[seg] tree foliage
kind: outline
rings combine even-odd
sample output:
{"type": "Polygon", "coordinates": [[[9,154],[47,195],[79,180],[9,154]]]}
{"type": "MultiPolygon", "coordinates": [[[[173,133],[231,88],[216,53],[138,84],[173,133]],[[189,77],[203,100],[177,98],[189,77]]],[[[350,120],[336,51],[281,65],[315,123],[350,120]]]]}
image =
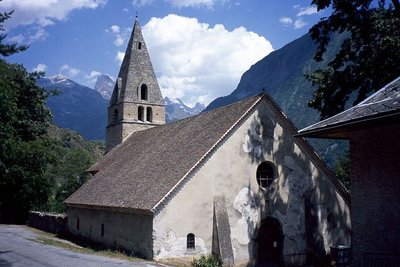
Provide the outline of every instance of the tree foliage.
{"type": "MultiPolygon", "coordinates": [[[[8,63],[4,58],[0,58],[0,221],[7,222],[23,222],[29,210],[33,207],[38,207],[46,202],[51,191],[51,183],[43,175],[49,162],[47,151],[49,141],[46,136],[48,127],[51,121],[51,114],[45,104],[48,93],[36,84],[39,73],[28,73],[22,65],[8,63]]],[[[4,44],[5,34],[0,34],[0,56],[7,56],[26,49],[26,46],[17,46],[17,44],[4,44]]],[[[0,13],[0,31],[4,31],[3,24],[5,20],[9,18],[12,12],[0,13]]]]}
{"type": "Polygon", "coordinates": [[[350,171],[350,155],[348,151],[346,154],[341,156],[335,163],[334,170],[337,177],[339,177],[339,178],[345,187],[346,187],[349,191],[351,186],[350,171]]]}
{"type": "MultiPolygon", "coordinates": [[[[37,85],[37,79],[43,74],[39,73],[30,73],[21,65],[8,63],[5,59],[0,57],[0,222],[24,223],[30,209],[37,209],[51,211],[65,211],[63,201],[87,180],[90,176],[84,172],[98,157],[100,153],[99,144],[90,144],[77,134],[62,130],[62,137],[50,136],[48,131],[59,128],[51,125],[52,116],[46,105],[46,98],[53,93],[37,85]]],[[[4,44],[5,35],[0,36],[0,55],[5,57],[26,49],[28,47],[15,44],[4,44]]],[[[11,12],[0,13],[0,31],[4,31],[3,24],[6,19],[10,18],[11,12]]]]}
{"type": "Polygon", "coordinates": [[[28,73],[21,65],[7,63],[4,59],[0,59],[0,193],[0,210],[1,220],[8,222],[22,222],[30,208],[39,206],[46,201],[51,189],[51,183],[43,177],[49,161],[47,150],[49,141],[46,136],[47,128],[51,121],[51,115],[44,102],[48,93],[36,85],[37,74],[28,73]]]}
{"type": "Polygon", "coordinates": [[[53,134],[49,134],[53,141],[50,150],[51,163],[48,167],[45,174],[47,180],[53,181],[52,191],[47,202],[42,208],[42,210],[54,212],[64,212],[66,207],[63,201],[79,188],[79,187],[91,177],[91,175],[85,171],[104,153],[104,145],[86,141],[78,134],[70,130],[57,128],[56,126],[50,126],[50,132],[59,131],[58,137],[53,134]]]}
{"type": "MultiPolygon", "coordinates": [[[[22,45],[24,46],[19,46],[15,43],[11,44],[4,44],[3,42],[7,36],[6,34],[0,34],[0,55],[4,56],[8,56],[18,52],[26,50],[29,47],[22,45]]],[[[0,12],[0,31],[4,33],[5,30],[3,25],[6,20],[10,18],[13,12],[13,11],[9,12],[0,12]]]]}
{"type": "Polygon", "coordinates": [[[379,89],[400,75],[400,26],[400,7],[399,0],[386,1],[382,0],[377,1],[367,0],[313,0],[319,11],[331,7],[333,11],[329,17],[324,18],[310,29],[311,37],[318,45],[314,59],[318,62],[322,60],[333,32],[344,34],[349,37],[344,39],[340,49],[333,60],[329,62],[327,68],[317,70],[305,76],[318,88],[313,94],[313,98],[308,105],[320,111],[321,120],[344,110],[346,103],[351,99],[354,105],[365,99],[368,94],[379,89]]]}

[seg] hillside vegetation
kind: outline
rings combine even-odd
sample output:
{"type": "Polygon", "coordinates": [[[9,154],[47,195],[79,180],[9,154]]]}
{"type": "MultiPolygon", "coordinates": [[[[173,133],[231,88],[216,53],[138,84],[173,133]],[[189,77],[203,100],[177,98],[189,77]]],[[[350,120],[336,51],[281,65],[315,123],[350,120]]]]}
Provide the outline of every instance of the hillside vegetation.
{"type": "Polygon", "coordinates": [[[51,161],[45,174],[47,180],[51,181],[52,187],[51,193],[46,204],[42,207],[42,210],[57,212],[64,212],[66,207],[62,202],[81,186],[85,182],[92,176],[88,173],[84,172],[104,154],[104,142],[96,141],[88,141],[76,132],[68,129],[59,128],[53,125],[49,127],[48,135],[52,141],[52,145],[50,155],[51,161]]]}

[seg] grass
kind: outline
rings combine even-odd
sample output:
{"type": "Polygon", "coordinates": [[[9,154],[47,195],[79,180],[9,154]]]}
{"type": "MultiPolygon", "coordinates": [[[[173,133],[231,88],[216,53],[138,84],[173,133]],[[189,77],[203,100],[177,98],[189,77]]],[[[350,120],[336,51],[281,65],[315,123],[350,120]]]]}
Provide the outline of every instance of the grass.
{"type": "Polygon", "coordinates": [[[129,255],[122,251],[116,250],[99,248],[93,247],[89,245],[83,245],[82,243],[78,244],[74,242],[76,240],[66,240],[59,237],[55,234],[50,233],[39,230],[35,228],[27,227],[32,231],[38,236],[34,239],[30,239],[33,241],[38,242],[42,244],[50,245],[60,247],[72,251],[82,253],[95,255],[108,257],[135,262],[141,261],[145,261],[145,260],[129,255]]]}

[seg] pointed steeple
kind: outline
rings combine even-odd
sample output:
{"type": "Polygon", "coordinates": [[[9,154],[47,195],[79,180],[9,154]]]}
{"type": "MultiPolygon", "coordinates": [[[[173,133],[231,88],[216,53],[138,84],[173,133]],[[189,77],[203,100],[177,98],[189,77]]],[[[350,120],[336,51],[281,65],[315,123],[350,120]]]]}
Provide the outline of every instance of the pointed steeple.
{"type": "Polygon", "coordinates": [[[106,151],[108,151],[120,143],[133,132],[147,129],[158,125],[165,124],[165,108],[162,96],[148,52],[147,47],[142,34],[137,16],[136,17],[134,27],[125,53],[110,102],[108,110],[108,119],[106,147],[106,151]]]}

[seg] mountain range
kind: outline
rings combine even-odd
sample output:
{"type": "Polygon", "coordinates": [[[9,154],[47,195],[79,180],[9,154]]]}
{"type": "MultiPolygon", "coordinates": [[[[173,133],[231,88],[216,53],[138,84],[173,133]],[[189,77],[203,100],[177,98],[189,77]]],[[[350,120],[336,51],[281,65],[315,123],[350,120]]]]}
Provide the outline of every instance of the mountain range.
{"type": "MultiPolygon", "coordinates": [[[[214,109],[248,97],[259,94],[264,91],[269,93],[296,127],[300,129],[319,121],[319,112],[307,106],[316,88],[306,79],[305,74],[309,72],[325,66],[332,59],[339,49],[345,35],[332,35],[327,51],[322,62],[315,62],[313,58],[316,50],[317,46],[308,33],[290,43],[278,50],[274,51],[256,63],[248,70],[243,74],[237,87],[227,96],[221,97],[216,99],[208,105],[205,111],[214,109]]],[[[309,141],[328,164],[332,166],[337,157],[343,154],[347,149],[346,141],[309,139],[309,141]]]]}
{"type": "MultiPolygon", "coordinates": [[[[56,90],[57,94],[51,97],[47,100],[47,104],[53,115],[53,121],[57,126],[74,130],[90,140],[105,140],[105,131],[107,123],[107,111],[108,103],[114,87],[114,82],[110,76],[102,74],[97,79],[94,89],[82,85],[61,75],[39,78],[37,84],[49,90],[56,90]]],[[[181,100],[165,98],[164,100],[166,107],[166,122],[168,123],[191,116],[198,114],[205,108],[204,105],[198,103],[192,108],[184,104],[181,100]]]]}
{"type": "Polygon", "coordinates": [[[164,102],[166,106],[166,122],[168,123],[195,115],[201,112],[206,108],[203,104],[198,103],[193,107],[192,108],[186,105],[179,99],[171,99],[165,96],[164,101],[164,102]]]}
{"type": "Polygon", "coordinates": [[[105,139],[105,129],[107,121],[107,111],[108,101],[102,97],[99,93],[92,89],[75,82],[60,75],[55,75],[57,76],[39,78],[37,84],[49,90],[55,90],[59,93],[48,98],[47,104],[53,115],[53,122],[58,126],[62,128],[68,128],[76,131],[89,140],[100,140],[105,139]]]}
{"type": "MultiPolygon", "coordinates": [[[[319,113],[307,105],[315,89],[309,81],[305,78],[304,74],[318,68],[326,66],[327,62],[334,57],[344,36],[338,35],[332,36],[324,61],[317,63],[312,59],[316,50],[316,45],[308,34],[306,34],[283,47],[271,53],[256,63],[247,71],[242,76],[238,85],[229,95],[215,99],[204,111],[211,110],[260,93],[264,91],[269,93],[296,127],[302,128],[318,121],[319,113]]],[[[75,130],[90,140],[99,139],[104,139],[105,131],[108,100],[113,89],[114,81],[108,75],[100,75],[97,80],[95,90],[81,85],[62,76],[39,79],[39,84],[49,89],[57,88],[62,94],[49,98],[48,104],[54,115],[54,121],[58,126],[75,130]]],[[[178,99],[165,98],[167,123],[194,115],[203,110],[204,106],[198,104],[192,109],[178,99]]],[[[335,159],[347,149],[347,143],[339,141],[310,140],[310,142],[317,150],[326,162],[332,166],[335,159]]]]}

